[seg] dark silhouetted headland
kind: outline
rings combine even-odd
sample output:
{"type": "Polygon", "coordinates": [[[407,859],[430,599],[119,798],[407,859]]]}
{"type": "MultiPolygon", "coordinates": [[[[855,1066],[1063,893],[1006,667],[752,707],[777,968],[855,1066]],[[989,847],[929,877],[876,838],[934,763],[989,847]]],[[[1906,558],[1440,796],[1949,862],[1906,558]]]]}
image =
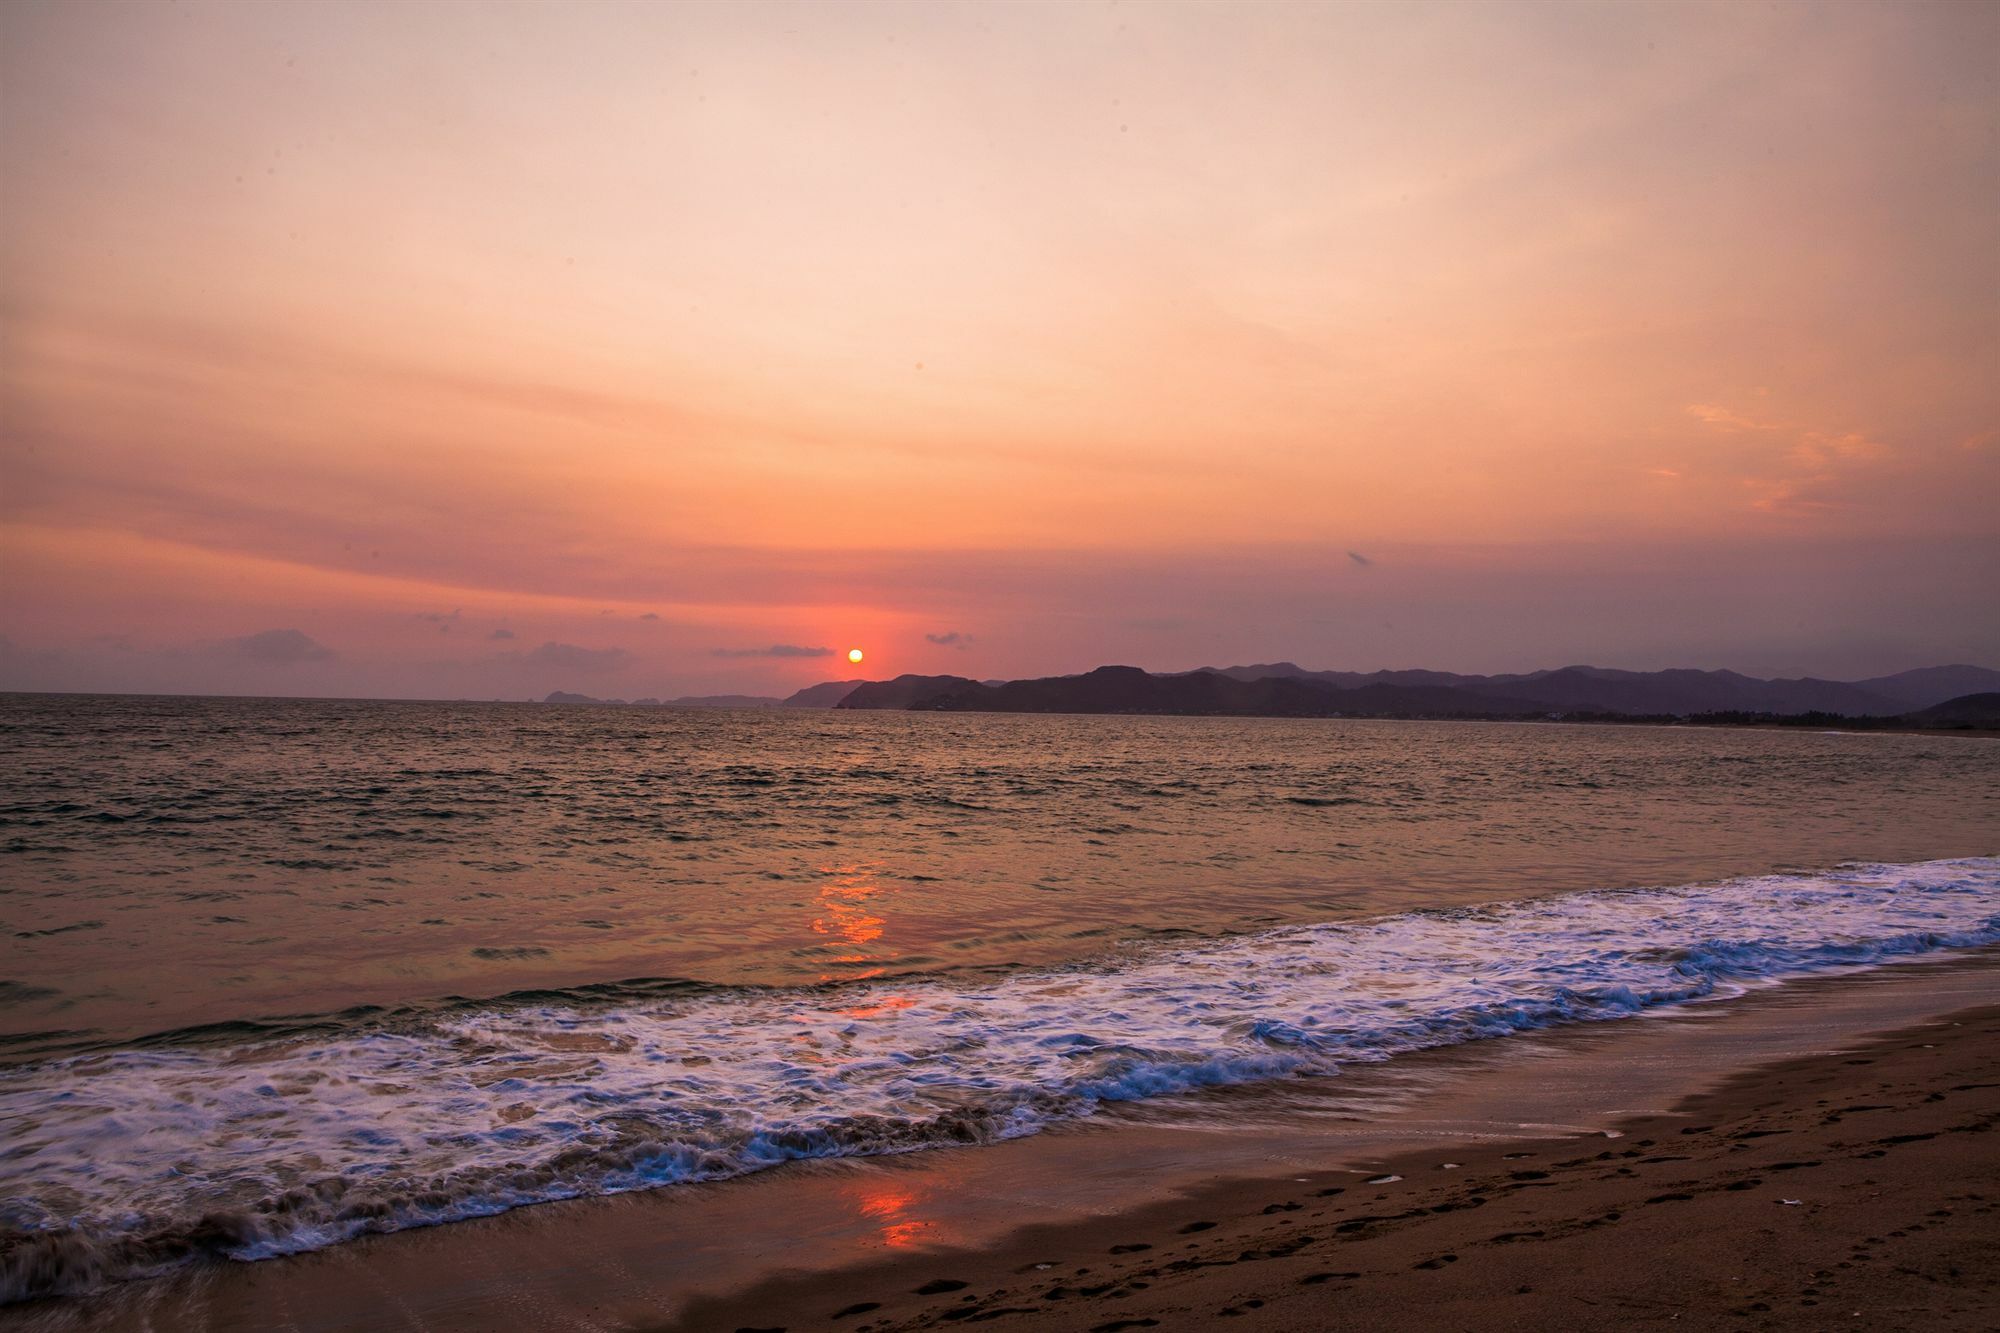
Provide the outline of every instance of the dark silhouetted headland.
{"type": "Polygon", "coordinates": [[[830,708],[836,706],[855,688],[870,683],[862,680],[827,682],[802,689],[782,700],[782,706],[794,708],[830,708]]]}
{"type": "MultiPolygon", "coordinates": [[[[1994,725],[1978,701],[1986,694],[1951,694],[1965,684],[2000,688],[2000,672],[1969,666],[1930,668],[1855,683],[1806,678],[1765,680],[1727,671],[1681,669],[1635,672],[1581,666],[1513,675],[1478,676],[1418,670],[1365,673],[1308,670],[1280,663],[1157,675],[1132,666],[1107,666],[1079,675],[994,683],[949,676],[906,676],[848,687],[833,706],[845,709],[1046,713],[1320,717],[1646,719],[1744,723],[1796,721],[1817,724],[1856,720],[1915,726],[1980,727],[1994,725]]],[[[839,685],[816,687],[830,695],[839,685]]]]}
{"type": "Polygon", "coordinates": [[[1424,670],[1372,672],[1314,671],[1284,662],[1155,674],[1133,666],[1109,665],[1076,675],[1010,681],[909,673],[884,681],[828,681],[785,697],[733,694],[625,701],[554,690],[545,703],[720,708],[786,708],[958,712],[1236,716],[1694,721],[1720,725],[1845,725],[1983,730],[1998,726],[1993,701],[2000,698],[2000,670],[1964,665],[1925,668],[1854,682],[1804,678],[1761,679],[1726,670],[1673,669],[1645,672],[1578,666],[1527,673],[1483,676],[1424,670]]]}
{"type": "Polygon", "coordinates": [[[1981,692],[1958,697],[1909,714],[1908,720],[1928,726],[1951,728],[2000,728],[2000,692],[1981,692]]]}

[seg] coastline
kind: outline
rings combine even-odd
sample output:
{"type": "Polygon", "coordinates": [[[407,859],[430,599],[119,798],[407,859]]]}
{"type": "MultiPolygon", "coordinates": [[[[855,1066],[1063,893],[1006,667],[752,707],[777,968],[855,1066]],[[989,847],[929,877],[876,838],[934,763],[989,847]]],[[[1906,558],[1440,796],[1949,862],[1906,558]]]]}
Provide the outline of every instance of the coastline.
{"type": "Polygon", "coordinates": [[[1624,1120],[1613,1138],[1568,1136],[1426,1147],[1352,1171],[1220,1183],[1191,1197],[1080,1225],[1027,1229],[988,1251],[915,1256],[839,1273],[776,1279],[729,1298],[696,1302],[663,1330],[852,1328],[876,1333],[977,1322],[1003,1328],[1115,1330],[1206,1326],[1224,1320],[1241,1329],[1613,1329],[1684,1320],[1682,1327],[1931,1329],[1992,1327],[2000,1308],[2000,1166],[1990,1134],[2000,1123],[2000,1007],[1986,1006],[1877,1036],[1845,1050],[1758,1067],[1683,1101],[1672,1113],[1624,1120]]]}
{"type": "MultiPolygon", "coordinates": [[[[1502,1147],[1559,1136],[1563,1161],[1605,1150],[1602,1130],[1648,1117],[1685,1128],[1687,1098],[1713,1095],[1725,1080],[1803,1060],[1814,1076],[1855,1087],[1840,1105],[1890,1100],[1859,1089],[1865,1071],[1839,1056],[1873,1034],[2000,1002],[2000,950],[1990,949],[1770,987],[1732,1001],[1685,1005],[1640,1018],[1571,1026],[1423,1053],[1322,1078],[1121,1107],[1074,1127],[980,1148],[796,1164],[734,1181],[551,1204],[443,1227],[376,1236],[289,1259],[204,1266],[86,1296],[0,1310],[0,1324],[37,1328],[485,1328],[530,1322],[584,1329],[918,1326],[954,1310],[1042,1327],[1093,1327],[1131,1317],[1186,1324],[1188,1314],[1118,1314],[1205,1284],[1282,1273],[1317,1258],[1309,1246],[1273,1265],[1232,1258],[1289,1236],[1354,1220],[1329,1208],[1380,1216],[1415,1206],[1357,1184],[1412,1153],[1462,1163],[1451,1189],[1502,1147]],[[1035,1288],[1099,1289],[1009,1316],[1035,1264],[1060,1258],[1065,1278],[1035,1288]],[[1231,1263],[1142,1277],[1144,1270],[1234,1246],[1231,1263]],[[1116,1270],[1149,1284],[1115,1299],[1101,1276],[1116,1270]],[[970,1285],[918,1300],[913,1290],[939,1279],[970,1285]],[[834,1320],[837,1310],[878,1302],[883,1312],[834,1320]],[[1218,1223],[1204,1234],[1178,1235],[1190,1220],[1218,1223]],[[1111,1244],[1152,1246],[1112,1257],[1111,1244]],[[1023,1246],[1055,1248],[1028,1261],[1023,1246]],[[1174,1219],[1171,1241],[1151,1234],[1174,1219]]],[[[1552,1187],[1506,1190],[1507,1206],[1529,1214],[1481,1233],[1552,1231],[1535,1220],[1552,1187]]],[[[1932,1045],[1996,1065],[2000,1048],[1990,1024],[1932,1045]]],[[[1331,1326],[1286,1302],[1283,1291],[1247,1295],[1294,1321],[1264,1327],[1331,1326]]],[[[1343,1261],[1294,1274],[1299,1289],[1347,1288],[1360,1278],[1301,1283],[1315,1272],[1371,1272],[1343,1261]]],[[[1424,1168],[1392,1186],[1413,1191],[1440,1172],[1424,1168]]],[[[1911,1159],[1900,1153],[1875,1168],[1885,1174],[1911,1159]]],[[[1386,1231],[1431,1236],[1405,1220],[1386,1231]]],[[[1931,1178],[1965,1180],[1963,1163],[1931,1178]]],[[[1503,1215],[1490,1199],[1477,1225],[1503,1215]]],[[[1647,1164],[1647,1181],[1678,1164],[1647,1164]]]]}

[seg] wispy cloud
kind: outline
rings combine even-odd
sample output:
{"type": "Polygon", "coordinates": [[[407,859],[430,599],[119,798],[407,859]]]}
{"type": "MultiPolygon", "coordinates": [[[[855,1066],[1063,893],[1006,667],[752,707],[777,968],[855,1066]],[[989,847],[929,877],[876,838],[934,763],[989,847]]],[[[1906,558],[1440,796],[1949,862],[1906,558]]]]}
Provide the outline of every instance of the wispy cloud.
{"type": "Polygon", "coordinates": [[[1705,403],[1687,404],[1686,413],[1714,429],[1730,433],[1767,431],[1783,429],[1782,424],[1758,420],[1744,415],[1722,405],[1705,403]]]}
{"type": "Polygon", "coordinates": [[[962,648],[969,648],[974,642],[973,636],[955,630],[942,633],[927,633],[924,637],[932,645],[962,648]]]}
{"type": "MultiPolygon", "coordinates": [[[[1700,403],[1687,405],[1686,412],[1715,432],[1764,441],[1765,457],[1748,461],[1740,483],[1750,495],[1751,508],[1773,513],[1808,513],[1847,508],[1861,502],[1855,490],[1868,470],[1894,456],[1890,446],[1859,431],[1828,430],[1805,422],[1753,417],[1720,404],[1700,403]]],[[[1662,469],[1654,469],[1655,475],[1679,475],[1662,469]]]]}
{"type": "Polygon", "coordinates": [[[265,665],[291,665],[300,663],[334,660],[339,654],[296,629],[273,629],[223,641],[219,647],[226,655],[265,665]]]}
{"type": "Polygon", "coordinates": [[[734,648],[716,648],[711,650],[711,655],[724,658],[816,658],[833,656],[835,651],[827,647],[812,647],[782,644],[776,644],[766,647],[734,648]]]}
{"type": "Polygon", "coordinates": [[[1354,550],[1348,550],[1346,553],[1349,560],[1358,567],[1367,568],[1372,566],[1374,562],[1368,557],[1354,550]]]}

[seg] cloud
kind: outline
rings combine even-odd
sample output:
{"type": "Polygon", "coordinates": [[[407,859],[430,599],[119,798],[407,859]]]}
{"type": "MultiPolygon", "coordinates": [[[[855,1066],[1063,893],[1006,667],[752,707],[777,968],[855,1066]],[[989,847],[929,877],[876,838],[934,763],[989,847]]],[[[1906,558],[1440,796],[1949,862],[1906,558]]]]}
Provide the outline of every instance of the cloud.
{"type": "Polygon", "coordinates": [[[646,612],[639,615],[639,619],[647,621],[657,621],[661,618],[657,613],[651,612],[646,612]]]}
{"type": "Polygon", "coordinates": [[[1356,551],[1348,550],[1346,553],[1349,560],[1358,567],[1364,568],[1371,567],[1373,562],[1370,558],[1356,551]]]}
{"type": "Polygon", "coordinates": [[[970,647],[974,641],[973,636],[957,631],[950,631],[940,634],[925,634],[925,639],[932,644],[940,646],[954,646],[962,649],[970,647]]]}
{"type": "Polygon", "coordinates": [[[305,662],[328,661],[337,658],[337,653],[296,629],[273,629],[223,641],[219,648],[227,655],[260,664],[275,665],[289,665],[305,662]]]}
{"type": "Polygon", "coordinates": [[[1708,427],[1723,434],[1763,437],[1763,459],[1749,463],[1740,484],[1752,494],[1751,507],[1765,512],[1798,514],[1853,508],[1865,501],[1871,480],[1882,464],[1894,462],[1894,449],[1860,431],[1820,429],[1803,422],[1752,418],[1717,404],[1689,404],[1685,411],[1708,427]]]}
{"type": "Polygon", "coordinates": [[[1696,403],[1687,405],[1685,412],[1712,428],[1728,433],[1784,429],[1782,424],[1750,418],[1722,405],[1714,404],[1696,403]]]}
{"type": "Polygon", "coordinates": [[[462,609],[455,608],[451,613],[425,612],[416,613],[416,619],[437,625],[440,632],[449,632],[453,624],[459,620],[462,614],[462,609]]]}
{"type": "Polygon", "coordinates": [[[1792,447],[1789,458],[1802,467],[1823,469],[1847,463],[1870,462],[1886,458],[1890,453],[1889,447],[1858,432],[1845,432],[1838,435],[1819,431],[1808,431],[1801,434],[1792,447]]]}
{"type": "Polygon", "coordinates": [[[504,627],[494,629],[488,637],[493,640],[512,640],[516,637],[513,631],[504,627]]]}
{"type": "Polygon", "coordinates": [[[623,664],[631,656],[621,647],[591,648],[571,644],[548,641],[528,653],[516,655],[519,661],[533,666],[544,666],[576,671],[596,671],[613,669],[623,664]]]}
{"type": "Polygon", "coordinates": [[[816,658],[834,656],[833,650],[826,647],[811,647],[781,644],[768,646],[738,649],[718,648],[711,650],[712,656],[728,658],[767,657],[778,658],[816,658]]]}

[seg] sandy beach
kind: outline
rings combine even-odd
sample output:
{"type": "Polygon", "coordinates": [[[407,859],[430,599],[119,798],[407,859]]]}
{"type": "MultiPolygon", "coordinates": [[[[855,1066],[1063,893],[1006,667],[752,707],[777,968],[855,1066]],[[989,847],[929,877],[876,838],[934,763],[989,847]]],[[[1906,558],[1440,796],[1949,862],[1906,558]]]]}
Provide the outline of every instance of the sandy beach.
{"type": "Polygon", "coordinates": [[[1342,1171],[1280,1181],[1240,1181],[1114,1219],[1028,1231],[985,1253],[926,1254],[853,1271],[771,1282],[728,1300],[698,1302],[670,1327],[676,1330],[845,1328],[870,1332],[962,1325],[1113,1332],[1135,1328],[1366,1329],[1608,1329],[1679,1322],[1681,1328],[1990,1329],[2000,1315],[2000,1156],[1991,1133],[2000,1122],[2000,1008],[1987,1007],[1904,1029],[1844,1051],[1761,1067],[1682,1104],[1677,1114],[1626,1120],[1613,1137],[1440,1147],[1383,1160],[1368,1178],[1342,1171]]]}
{"type": "Polygon", "coordinates": [[[963,1323],[1056,1329],[1181,1328],[1540,1328],[1820,1326],[1835,1316],[1871,1328],[1990,1327],[2000,1306],[1994,1251],[2000,1166],[1987,1131],[2000,1120],[2000,961],[1989,951],[1775,986],[1736,1000],[1429,1051],[1321,1079],[1117,1108],[1060,1131],[982,1148],[799,1163],[733,1181],[558,1203],[256,1263],[211,1263],[81,1297],[0,1311],[0,1325],[38,1330],[465,1330],[548,1326],[582,1330],[901,1329],[963,1323]]]}
{"type": "Polygon", "coordinates": [[[1865,1329],[2000,1329],[2000,394],[1995,391],[2000,0],[1737,4],[1718,0],[1194,0],[1081,2],[0,0],[0,1094],[0,1333],[903,1333],[907,1331],[1865,1329]]]}

